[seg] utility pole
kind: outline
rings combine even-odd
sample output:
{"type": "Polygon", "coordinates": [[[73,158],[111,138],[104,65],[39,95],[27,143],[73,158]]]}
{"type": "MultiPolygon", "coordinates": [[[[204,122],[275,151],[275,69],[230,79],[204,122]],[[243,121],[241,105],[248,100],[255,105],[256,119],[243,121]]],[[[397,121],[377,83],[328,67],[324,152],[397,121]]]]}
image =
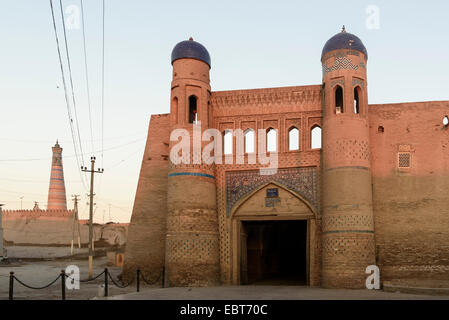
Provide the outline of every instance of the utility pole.
{"type": "Polygon", "coordinates": [[[90,194],[89,211],[89,279],[92,279],[93,273],[93,200],[94,194],[93,190],[94,186],[94,174],[97,173],[103,173],[105,169],[98,169],[96,172],[94,167],[96,158],[95,157],[91,157],[91,170],[88,170],[87,167],[81,167],[82,172],[90,172],[91,174],[90,194]]]}
{"type": "Polygon", "coordinates": [[[79,195],[72,195],[74,203],[74,218],[72,230],[71,252],[71,255],[73,255],[74,240],[75,228],[77,225],[78,231],[78,248],[81,248],[80,235],[80,229],[78,213],[78,200],[79,195]]]}

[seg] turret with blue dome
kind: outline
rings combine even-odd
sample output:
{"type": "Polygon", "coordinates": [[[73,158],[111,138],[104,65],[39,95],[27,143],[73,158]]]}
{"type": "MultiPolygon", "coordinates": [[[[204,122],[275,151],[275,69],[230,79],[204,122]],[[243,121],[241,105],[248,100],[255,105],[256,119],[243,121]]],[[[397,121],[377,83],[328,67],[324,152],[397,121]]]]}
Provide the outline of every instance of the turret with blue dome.
{"type": "Polygon", "coordinates": [[[211,67],[211,59],[208,51],[203,45],[198,42],[194,41],[192,37],[188,38],[190,39],[178,43],[174,48],[171,55],[171,63],[179,59],[186,58],[196,59],[202,61],[206,63],[211,67]]]}
{"type": "Polygon", "coordinates": [[[325,54],[331,51],[336,50],[345,49],[349,49],[358,51],[362,53],[368,58],[368,54],[366,49],[360,38],[359,38],[353,34],[346,32],[344,25],[342,31],[329,39],[324,46],[322,51],[321,60],[325,54]]]}

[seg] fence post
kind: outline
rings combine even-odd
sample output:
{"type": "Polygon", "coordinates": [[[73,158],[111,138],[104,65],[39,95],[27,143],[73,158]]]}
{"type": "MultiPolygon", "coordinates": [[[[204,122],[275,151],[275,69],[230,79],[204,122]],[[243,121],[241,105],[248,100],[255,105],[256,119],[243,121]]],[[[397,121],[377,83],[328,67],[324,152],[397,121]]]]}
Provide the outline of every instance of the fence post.
{"type": "Polygon", "coordinates": [[[136,284],[137,288],[137,292],[141,291],[140,290],[140,269],[137,269],[137,276],[136,280],[137,278],[136,284]]]}
{"type": "Polygon", "coordinates": [[[108,295],[108,270],[106,267],[104,271],[105,275],[105,285],[104,283],[105,287],[103,288],[105,289],[104,293],[105,291],[105,297],[109,296],[108,295]]]}
{"type": "Polygon", "coordinates": [[[9,300],[13,300],[13,294],[14,278],[14,272],[10,272],[9,290],[9,300]]]}
{"type": "Polygon", "coordinates": [[[66,290],[65,281],[65,270],[61,270],[61,284],[62,300],[65,300],[66,299],[66,295],[65,288],[66,290]]]}
{"type": "Polygon", "coordinates": [[[163,266],[162,273],[162,288],[165,288],[165,266],[163,266]]]}

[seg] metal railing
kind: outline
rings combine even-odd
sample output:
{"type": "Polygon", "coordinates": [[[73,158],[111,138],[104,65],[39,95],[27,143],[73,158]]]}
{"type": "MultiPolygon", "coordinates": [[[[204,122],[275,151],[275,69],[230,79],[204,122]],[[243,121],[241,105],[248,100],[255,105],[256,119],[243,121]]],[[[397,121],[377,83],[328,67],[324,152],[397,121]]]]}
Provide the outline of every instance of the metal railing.
{"type": "Polygon", "coordinates": [[[15,276],[14,272],[10,272],[9,281],[9,300],[13,300],[14,296],[14,286],[15,280],[21,285],[29,289],[38,290],[45,289],[51,286],[61,279],[61,299],[64,300],[66,299],[66,279],[71,279],[74,281],[78,281],[81,283],[85,283],[93,281],[104,275],[104,296],[107,297],[109,293],[109,285],[108,278],[117,288],[125,288],[129,286],[136,280],[136,291],[140,293],[140,280],[143,280],[144,283],[148,285],[154,285],[159,282],[162,278],[161,286],[164,287],[165,267],[163,267],[162,271],[158,278],[153,282],[148,281],[141,272],[139,268],[136,271],[136,276],[130,281],[126,284],[120,284],[121,280],[115,280],[107,268],[105,268],[103,272],[90,279],[78,280],[66,274],[65,270],[61,270],[60,274],[52,281],[46,285],[38,287],[29,285],[25,283],[21,280],[15,276]]]}

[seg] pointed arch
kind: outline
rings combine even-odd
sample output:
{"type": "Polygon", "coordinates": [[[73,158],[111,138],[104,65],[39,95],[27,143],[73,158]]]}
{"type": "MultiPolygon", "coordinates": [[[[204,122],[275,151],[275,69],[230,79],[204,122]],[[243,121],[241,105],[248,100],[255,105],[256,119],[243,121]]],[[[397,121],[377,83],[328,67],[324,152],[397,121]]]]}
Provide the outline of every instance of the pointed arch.
{"type": "Polygon", "coordinates": [[[343,113],[344,111],[344,100],[343,89],[340,85],[336,85],[334,88],[334,100],[335,110],[336,114],[343,113]]]}
{"type": "Polygon", "coordinates": [[[172,100],[172,114],[174,123],[178,123],[178,99],[176,95],[172,100]]]}
{"type": "Polygon", "coordinates": [[[277,134],[277,130],[271,127],[267,129],[266,134],[266,151],[269,152],[274,152],[278,151],[277,134]]]}
{"type": "Polygon", "coordinates": [[[245,153],[254,153],[255,151],[255,133],[253,129],[249,128],[244,131],[244,142],[245,146],[244,147],[245,153]]]}
{"type": "Polygon", "coordinates": [[[233,135],[231,130],[225,130],[223,134],[223,154],[226,155],[232,155],[233,153],[233,135]]]}
{"type": "Polygon", "coordinates": [[[197,117],[198,115],[197,105],[198,99],[195,95],[191,95],[188,99],[189,105],[189,123],[196,123],[198,119],[197,117]]]}
{"type": "Polygon", "coordinates": [[[354,87],[353,95],[354,101],[354,112],[355,114],[359,114],[361,112],[361,108],[362,90],[360,86],[355,86],[357,87],[354,87]]]}
{"type": "Polygon", "coordinates": [[[289,151],[299,150],[300,146],[300,133],[299,129],[295,126],[292,126],[288,131],[288,137],[289,151]]]}
{"type": "Polygon", "coordinates": [[[310,145],[311,149],[321,149],[322,145],[322,131],[320,126],[318,125],[316,125],[312,127],[310,131],[310,145]]]}

